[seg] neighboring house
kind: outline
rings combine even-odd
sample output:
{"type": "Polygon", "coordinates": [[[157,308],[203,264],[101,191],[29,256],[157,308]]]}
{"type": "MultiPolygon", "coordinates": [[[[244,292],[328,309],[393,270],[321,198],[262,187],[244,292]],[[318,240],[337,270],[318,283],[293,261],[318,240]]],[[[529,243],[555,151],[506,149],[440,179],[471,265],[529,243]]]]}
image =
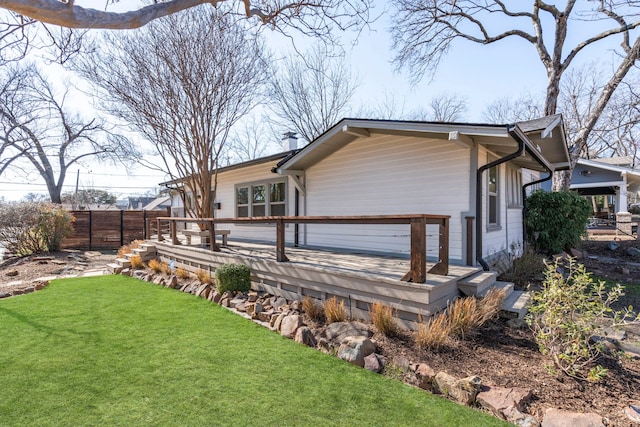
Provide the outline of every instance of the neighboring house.
{"type": "Polygon", "coordinates": [[[171,196],[167,195],[163,195],[156,198],[144,206],[143,205],[142,210],[165,210],[170,207],[172,203],[171,196]]]}
{"type": "Polygon", "coordinates": [[[156,199],[155,197],[143,196],[128,196],[128,204],[125,210],[142,210],[147,205],[152,202],[156,199]]]}
{"type": "MultiPolygon", "coordinates": [[[[278,155],[219,169],[215,217],[222,218],[272,216],[334,216],[359,215],[436,214],[450,216],[449,254],[451,263],[482,264],[485,268],[501,254],[522,247],[523,234],[522,215],[524,190],[555,170],[568,169],[570,164],[561,115],[554,115],[531,121],[505,125],[350,119],[343,119],[302,149],[290,146],[292,150],[278,155]],[[467,230],[467,217],[474,217],[473,230],[467,230]],[[467,244],[473,247],[472,259],[467,259],[467,244]]],[[[390,225],[384,226],[308,224],[286,228],[287,240],[302,246],[403,255],[410,253],[406,226],[390,225]]],[[[225,224],[231,231],[230,239],[273,241],[274,231],[266,226],[225,224]]],[[[432,252],[438,240],[427,237],[427,243],[432,252]]]]}

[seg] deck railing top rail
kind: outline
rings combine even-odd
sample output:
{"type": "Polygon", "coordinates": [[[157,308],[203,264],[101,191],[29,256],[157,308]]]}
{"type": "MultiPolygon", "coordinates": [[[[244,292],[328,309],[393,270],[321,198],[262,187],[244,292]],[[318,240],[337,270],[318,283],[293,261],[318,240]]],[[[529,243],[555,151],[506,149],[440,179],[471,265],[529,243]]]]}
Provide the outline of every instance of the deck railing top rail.
{"type": "Polygon", "coordinates": [[[333,216],[288,216],[266,217],[228,218],[199,218],[157,217],[158,241],[164,240],[160,231],[162,222],[169,222],[171,239],[173,244],[178,244],[176,222],[183,222],[203,224],[207,225],[211,250],[216,251],[221,250],[215,243],[215,225],[227,223],[239,224],[244,223],[263,223],[276,225],[276,261],[285,263],[288,259],[285,254],[285,224],[311,224],[315,223],[332,224],[410,224],[411,267],[409,272],[401,280],[424,284],[426,280],[426,224],[439,225],[438,261],[428,272],[433,274],[448,275],[449,255],[449,215],[418,214],[403,214],[399,215],[333,216]]]}

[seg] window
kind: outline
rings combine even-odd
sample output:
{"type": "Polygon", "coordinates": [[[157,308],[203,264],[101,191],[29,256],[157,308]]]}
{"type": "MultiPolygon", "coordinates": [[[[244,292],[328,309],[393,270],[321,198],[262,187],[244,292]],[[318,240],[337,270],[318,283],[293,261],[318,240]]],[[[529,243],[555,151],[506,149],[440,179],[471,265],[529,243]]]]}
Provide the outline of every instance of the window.
{"type": "Polygon", "coordinates": [[[508,208],[519,208],[523,206],[522,199],[522,175],[520,170],[509,168],[508,171],[508,179],[507,183],[508,197],[508,208]]]}
{"type": "Polygon", "coordinates": [[[242,217],[282,216],[286,215],[286,182],[282,181],[271,181],[269,182],[259,182],[248,184],[243,184],[236,186],[236,217],[242,217]]]}
{"type": "Polygon", "coordinates": [[[498,166],[494,166],[488,170],[488,177],[487,196],[488,194],[487,204],[488,208],[487,223],[489,227],[495,227],[499,226],[499,181],[498,166]]]}

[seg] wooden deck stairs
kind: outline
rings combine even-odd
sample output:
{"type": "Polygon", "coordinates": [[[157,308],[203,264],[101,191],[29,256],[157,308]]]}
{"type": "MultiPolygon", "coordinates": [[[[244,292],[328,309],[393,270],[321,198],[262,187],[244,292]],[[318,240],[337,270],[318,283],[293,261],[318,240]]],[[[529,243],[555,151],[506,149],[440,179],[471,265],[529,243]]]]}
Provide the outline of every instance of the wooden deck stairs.
{"type": "Polygon", "coordinates": [[[528,311],[527,306],[530,300],[530,294],[524,291],[514,290],[514,284],[510,282],[497,281],[497,272],[493,271],[481,271],[475,274],[458,281],[458,288],[463,295],[472,296],[484,296],[490,289],[495,288],[503,289],[506,293],[506,297],[502,307],[501,316],[509,318],[524,318],[528,311]]]}
{"type": "Polygon", "coordinates": [[[114,262],[107,264],[108,270],[114,274],[119,274],[122,270],[131,266],[130,258],[135,255],[139,255],[143,261],[148,261],[154,258],[156,258],[157,254],[156,246],[154,244],[144,243],[140,244],[138,248],[134,248],[131,253],[124,254],[124,257],[120,258],[116,258],[114,262]]]}

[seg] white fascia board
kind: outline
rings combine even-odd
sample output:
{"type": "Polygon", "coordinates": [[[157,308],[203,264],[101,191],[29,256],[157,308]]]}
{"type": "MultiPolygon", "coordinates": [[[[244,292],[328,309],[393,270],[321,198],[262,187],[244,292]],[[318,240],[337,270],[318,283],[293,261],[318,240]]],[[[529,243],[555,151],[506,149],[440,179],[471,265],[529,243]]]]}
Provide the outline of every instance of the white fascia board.
{"type": "Polygon", "coordinates": [[[552,133],[555,128],[562,122],[562,117],[563,116],[559,115],[541,132],[541,136],[543,139],[552,137],[552,133]]]}
{"type": "Polygon", "coordinates": [[[620,166],[612,165],[605,163],[599,162],[596,160],[582,159],[578,159],[576,163],[582,165],[616,172],[625,173],[629,175],[633,175],[640,178],[640,172],[636,171],[632,169],[620,166]]]}
{"type": "Polygon", "coordinates": [[[617,187],[624,186],[627,184],[623,181],[611,181],[609,182],[599,182],[589,183],[577,184],[573,184],[569,187],[572,189],[585,188],[608,187],[612,187],[616,186],[617,187]]]}

